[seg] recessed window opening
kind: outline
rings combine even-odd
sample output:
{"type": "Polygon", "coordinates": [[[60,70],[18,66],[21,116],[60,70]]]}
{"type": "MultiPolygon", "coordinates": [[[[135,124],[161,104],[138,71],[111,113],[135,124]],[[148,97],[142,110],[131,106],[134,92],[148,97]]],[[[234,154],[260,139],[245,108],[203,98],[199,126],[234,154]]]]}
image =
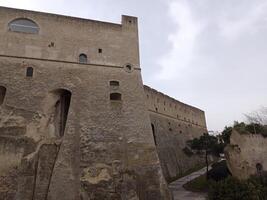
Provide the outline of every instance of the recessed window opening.
{"type": "Polygon", "coordinates": [[[117,101],[121,101],[122,97],[123,96],[119,93],[111,93],[110,96],[110,100],[117,101]]]}
{"type": "Polygon", "coordinates": [[[60,137],[62,137],[64,134],[67,120],[68,116],[71,99],[71,95],[72,95],[70,91],[62,89],[60,89],[56,91],[56,94],[59,95],[58,101],[57,101],[55,105],[56,109],[55,108],[56,112],[55,118],[58,126],[57,127],[57,132],[60,137]]]}
{"type": "Polygon", "coordinates": [[[119,86],[119,81],[110,81],[110,86],[119,86]]]}
{"type": "Polygon", "coordinates": [[[80,54],[79,57],[79,63],[86,64],[88,62],[87,55],[85,54],[80,54]]]}
{"type": "Polygon", "coordinates": [[[257,173],[261,173],[263,171],[263,167],[261,163],[257,163],[256,165],[257,173]]]}
{"type": "Polygon", "coordinates": [[[27,67],[26,72],[26,77],[33,77],[33,68],[31,67],[27,67]]]}
{"type": "Polygon", "coordinates": [[[102,49],[100,47],[98,50],[98,53],[102,53],[102,49]]]}
{"type": "Polygon", "coordinates": [[[12,21],[8,24],[9,30],[15,32],[29,33],[34,34],[38,34],[39,30],[39,28],[37,24],[33,21],[29,19],[24,18],[20,18],[12,21]]]}
{"type": "Polygon", "coordinates": [[[0,104],[1,106],[4,102],[5,97],[6,93],[6,88],[2,86],[0,86],[0,104]]]}
{"type": "Polygon", "coordinates": [[[156,146],[157,144],[157,142],[155,132],[155,128],[153,124],[151,124],[153,136],[155,144],[156,146]]]}

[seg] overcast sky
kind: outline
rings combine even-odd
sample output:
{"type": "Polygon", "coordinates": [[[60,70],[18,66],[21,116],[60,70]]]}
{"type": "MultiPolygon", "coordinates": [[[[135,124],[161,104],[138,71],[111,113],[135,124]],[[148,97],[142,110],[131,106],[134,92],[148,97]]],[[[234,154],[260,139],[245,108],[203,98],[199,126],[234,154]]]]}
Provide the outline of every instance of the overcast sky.
{"type": "Polygon", "coordinates": [[[231,125],[234,120],[244,120],[243,114],[267,105],[267,0],[261,0],[131,0],[0,0],[0,6],[5,6],[35,10],[120,23],[121,14],[137,16],[139,20],[141,64],[144,83],[181,101],[198,107],[205,111],[209,130],[222,130],[225,125],[231,125]]]}

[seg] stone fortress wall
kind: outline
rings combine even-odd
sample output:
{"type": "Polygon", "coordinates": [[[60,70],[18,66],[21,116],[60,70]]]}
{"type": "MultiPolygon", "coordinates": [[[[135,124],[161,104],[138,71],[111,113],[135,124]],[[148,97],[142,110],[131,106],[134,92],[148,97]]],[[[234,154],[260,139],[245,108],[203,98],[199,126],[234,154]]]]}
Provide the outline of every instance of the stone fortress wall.
{"type": "Polygon", "coordinates": [[[90,200],[115,199],[122,200],[136,199],[145,200],[170,199],[166,183],[163,176],[154,141],[147,109],[144,104],[145,98],[139,63],[138,34],[137,17],[122,16],[122,24],[115,24],[22,10],[0,7],[0,199],[11,200],[15,199],[26,200],[32,199],[37,200],[90,200]]]}
{"type": "Polygon", "coordinates": [[[225,149],[225,154],[228,167],[231,172],[233,176],[241,180],[247,179],[254,175],[260,175],[266,173],[267,165],[267,139],[260,134],[253,134],[248,132],[246,133],[241,133],[234,129],[231,134],[230,142],[225,149]]]}
{"type": "Polygon", "coordinates": [[[37,12],[0,7],[0,172],[0,200],[27,199],[41,200],[106,199],[137,199],[144,200],[171,199],[163,175],[168,181],[201,163],[201,159],[194,156],[189,157],[183,151],[187,140],[198,136],[207,130],[204,112],[196,108],[186,105],[143,85],[140,70],[137,17],[123,16],[121,24],[117,24],[37,12]],[[30,27],[30,32],[21,31],[26,27],[12,26],[24,19],[30,27]]]}
{"type": "Polygon", "coordinates": [[[149,112],[154,138],[164,175],[167,181],[170,181],[184,174],[188,171],[204,164],[204,159],[195,155],[187,155],[183,150],[186,146],[187,141],[200,136],[207,131],[205,116],[204,111],[176,100],[145,85],[146,102],[149,112]]]}

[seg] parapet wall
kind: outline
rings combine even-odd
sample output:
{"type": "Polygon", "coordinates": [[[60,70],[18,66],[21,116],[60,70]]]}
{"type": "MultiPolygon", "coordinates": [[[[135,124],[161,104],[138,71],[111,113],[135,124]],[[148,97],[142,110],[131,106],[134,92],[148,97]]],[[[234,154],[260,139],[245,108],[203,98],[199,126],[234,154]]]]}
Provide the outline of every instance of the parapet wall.
{"type": "Polygon", "coordinates": [[[155,142],[160,160],[164,175],[167,181],[171,181],[184,174],[188,171],[204,165],[204,159],[196,155],[187,155],[184,149],[187,141],[200,136],[207,131],[204,112],[202,110],[180,102],[145,85],[146,102],[149,114],[155,142]]]}
{"type": "Polygon", "coordinates": [[[206,124],[205,115],[204,111],[194,107],[181,102],[147,86],[144,86],[145,91],[146,95],[146,103],[149,111],[155,113],[159,114],[168,118],[171,118],[177,121],[186,123],[187,124],[191,126],[195,126],[201,128],[206,128],[206,124]]]}

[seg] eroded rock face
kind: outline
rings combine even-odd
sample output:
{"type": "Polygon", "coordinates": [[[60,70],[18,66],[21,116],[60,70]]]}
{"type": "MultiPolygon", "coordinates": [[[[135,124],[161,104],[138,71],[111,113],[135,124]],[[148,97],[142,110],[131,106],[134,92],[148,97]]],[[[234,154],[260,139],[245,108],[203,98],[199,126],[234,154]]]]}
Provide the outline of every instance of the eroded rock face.
{"type": "MultiPolygon", "coordinates": [[[[0,198],[9,200],[18,199],[47,199],[48,190],[61,141],[60,134],[54,128],[50,131],[51,124],[61,126],[65,125],[59,120],[55,119],[51,121],[51,117],[46,111],[38,113],[21,109],[18,109],[5,104],[0,106],[0,111],[1,115],[0,120],[0,158],[1,163],[0,168],[0,198]],[[37,130],[32,138],[32,130],[37,130]],[[41,123],[45,121],[48,123],[41,123]]],[[[51,108],[55,108],[59,98],[57,98],[50,106],[51,108]]],[[[47,112],[50,114],[54,115],[62,112],[55,109],[51,109],[54,110],[54,114],[47,112]]],[[[48,105],[44,104],[44,109],[46,109],[48,105]]],[[[54,96],[57,94],[47,94],[54,96]]]]}
{"type": "Polygon", "coordinates": [[[267,139],[262,136],[263,135],[257,134],[253,134],[249,133],[245,134],[241,134],[235,130],[233,130],[230,140],[230,145],[227,146],[225,150],[225,154],[227,162],[228,167],[232,174],[239,179],[246,179],[255,174],[262,173],[262,171],[266,171],[267,167],[267,139]]]}

